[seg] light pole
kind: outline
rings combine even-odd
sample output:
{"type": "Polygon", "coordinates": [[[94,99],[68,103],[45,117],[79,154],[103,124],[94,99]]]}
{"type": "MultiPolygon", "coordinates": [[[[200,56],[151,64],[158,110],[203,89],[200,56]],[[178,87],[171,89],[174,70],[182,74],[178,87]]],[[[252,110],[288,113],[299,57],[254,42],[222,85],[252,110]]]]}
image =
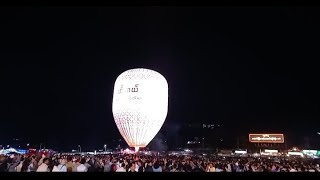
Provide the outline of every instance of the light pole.
{"type": "Polygon", "coordinates": [[[79,144],[78,147],[79,152],[81,152],[81,146],[79,144]]]}
{"type": "Polygon", "coordinates": [[[105,143],[104,146],[104,151],[106,152],[107,145],[105,143]]]}

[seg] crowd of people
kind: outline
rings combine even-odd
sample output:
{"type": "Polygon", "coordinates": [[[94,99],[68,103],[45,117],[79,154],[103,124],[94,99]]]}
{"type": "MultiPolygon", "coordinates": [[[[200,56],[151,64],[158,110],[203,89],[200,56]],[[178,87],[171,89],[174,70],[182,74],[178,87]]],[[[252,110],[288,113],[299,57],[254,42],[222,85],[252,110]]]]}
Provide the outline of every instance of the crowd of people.
{"type": "Polygon", "coordinates": [[[166,155],[160,156],[126,155],[109,155],[87,156],[76,155],[72,156],[61,156],[57,155],[49,158],[43,155],[40,158],[33,155],[24,155],[14,154],[9,156],[0,155],[0,172],[320,172],[319,162],[314,160],[281,158],[243,157],[229,157],[207,156],[194,155],[182,156],[172,156],[166,155]]]}

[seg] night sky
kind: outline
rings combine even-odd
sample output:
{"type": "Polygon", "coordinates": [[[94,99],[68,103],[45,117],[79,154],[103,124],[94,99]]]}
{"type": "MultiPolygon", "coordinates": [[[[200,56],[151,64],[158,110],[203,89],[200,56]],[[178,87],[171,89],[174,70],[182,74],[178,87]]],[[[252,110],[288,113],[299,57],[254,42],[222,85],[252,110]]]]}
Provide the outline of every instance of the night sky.
{"type": "Polygon", "coordinates": [[[179,134],[178,130],[184,123],[221,123],[231,137],[246,135],[251,132],[271,132],[288,134],[293,138],[313,135],[320,130],[319,91],[319,52],[320,32],[319,9],[314,8],[282,7],[249,8],[213,7],[121,7],[73,8],[68,7],[54,8],[0,8],[0,81],[1,85],[0,98],[0,143],[6,143],[16,137],[26,142],[37,143],[44,142],[56,148],[72,148],[79,144],[88,149],[96,147],[121,137],[114,122],[111,109],[114,83],[118,75],[127,69],[141,67],[153,69],[165,76],[169,85],[169,109],[166,122],[159,134],[166,134],[168,139],[172,136],[179,134]]]}

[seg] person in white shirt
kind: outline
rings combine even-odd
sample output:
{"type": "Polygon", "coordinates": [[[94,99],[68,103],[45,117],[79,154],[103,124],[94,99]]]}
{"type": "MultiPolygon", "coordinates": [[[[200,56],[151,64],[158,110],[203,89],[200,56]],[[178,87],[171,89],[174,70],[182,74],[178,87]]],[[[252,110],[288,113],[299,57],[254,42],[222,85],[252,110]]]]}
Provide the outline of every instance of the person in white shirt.
{"type": "Polygon", "coordinates": [[[88,169],[92,166],[89,164],[90,160],[90,158],[87,158],[85,164],[84,164],[87,168],[88,169]]]}
{"type": "Polygon", "coordinates": [[[290,167],[289,173],[290,172],[297,172],[297,171],[294,167],[290,167]]]}
{"type": "Polygon", "coordinates": [[[60,171],[58,167],[58,163],[56,163],[53,167],[52,172],[60,172],[60,171]]]}
{"type": "Polygon", "coordinates": [[[82,158],[80,161],[80,165],[76,168],[77,170],[77,172],[87,172],[88,170],[88,169],[84,164],[86,163],[86,159],[82,158]]]}
{"type": "Polygon", "coordinates": [[[230,162],[225,168],[226,172],[232,172],[232,168],[230,162]]]}
{"type": "Polygon", "coordinates": [[[21,169],[24,161],[23,160],[19,162],[21,163],[16,167],[16,172],[21,172],[21,169]]]}
{"type": "Polygon", "coordinates": [[[43,162],[44,158],[46,158],[45,154],[44,156],[43,154],[42,157],[38,162],[38,166],[40,166],[43,162]]]}
{"type": "Polygon", "coordinates": [[[130,167],[128,171],[129,172],[138,172],[136,169],[136,164],[134,162],[129,165],[130,167]]]}
{"type": "Polygon", "coordinates": [[[309,169],[308,172],[316,172],[315,169],[309,169]]]}
{"type": "Polygon", "coordinates": [[[162,169],[158,161],[156,161],[153,166],[153,172],[162,172],[162,169]]]}
{"type": "Polygon", "coordinates": [[[120,168],[117,169],[116,172],[126,172],[125,165],[126,164],[122,163],[120,168]]]}
{"type": "Polygon", "coordinates": [[[107,160],[104,165],[104,172],[110,172],[112,163],[111,164],[110,160],[107,160]]]}
{"type": "Polygon", "coordinates": [[[138,172],[141,165],[140,166],[138,162],[135,162],[135,172],[138,172]]]}
{"type": "Polygon", "coordinates": [[[222,165],[220,164],[218,164],[215,169],[215,172],[223,172],[222,165]]]}
{"type": "Polygon", "coordinates": [[[57,167],[59,170],[59,172],[67,172],[66,160],[65,159],[61,159],[60,162],[60,163],[57,167]]]}
{"type": "Polygon", "coordinates": [[[41,165],[37,168],[36,172],[49,172],[49,168],[48,167],[49,163],[49,159],[47,158],[43,158],[42,161],[41,165]]]}

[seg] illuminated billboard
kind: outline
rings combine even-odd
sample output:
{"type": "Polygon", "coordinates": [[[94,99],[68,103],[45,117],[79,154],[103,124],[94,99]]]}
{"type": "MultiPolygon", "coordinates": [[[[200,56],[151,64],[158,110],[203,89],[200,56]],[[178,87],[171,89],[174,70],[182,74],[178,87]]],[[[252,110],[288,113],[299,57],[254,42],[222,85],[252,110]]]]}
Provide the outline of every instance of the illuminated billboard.
{"type": "Polygon", "coordinates": [[[282,134],[249,134],[249,142],[256,143],[284,143],[284,135],[282,134]]]}
{"type": "Polygon", "coordinates": [[[308,155],[317,155],[317,152],[319,151],[315,150],[303,150],[303,154],[308,155]]]}

